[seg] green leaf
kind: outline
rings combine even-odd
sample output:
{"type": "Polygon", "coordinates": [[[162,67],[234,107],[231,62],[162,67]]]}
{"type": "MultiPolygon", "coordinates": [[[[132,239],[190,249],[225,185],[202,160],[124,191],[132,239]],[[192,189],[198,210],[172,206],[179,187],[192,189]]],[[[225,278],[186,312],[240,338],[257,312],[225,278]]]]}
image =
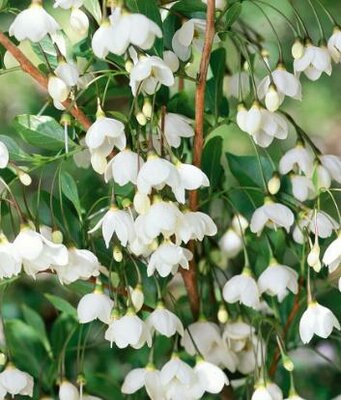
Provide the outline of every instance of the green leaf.
{"type": "Polygon", "coordinates": [[[188,117],[189,118],[194,119],[195,115],[194,103],[193,99],[190,99],[188,95],[184,92],[181,92],[176,94],[172,97],[168,103],[167,107],[167,111],[170,112],[174,113],[178,113],[188,117]]]}
{"type": "Polygon", "coordinates": [[[242,4],[239,2],[232,4],[227,11],[225,17],[226,26],[227,28],[231,27],[233,23],[237,20],[241,13],[242,9],[242,4]]]}
{"type": "Polygon", "coordinates": [[[40,44],[31,42],[31,46],[34,52],[41,61],[45,64],[46,62],[45,55],[48,60],[52,68],[56,68],[58,63],[57,58],[57,54],[56,49],[52,40],[50,36],[49,35],[45,35],[45,37],[38,43],[40,44]]]}
{"type": "Polygon", "coordinates": [[[60,181],[61,189],[66,198],[71,201],[75,208],[77,212],[80,219],[81,221],[82,217],[82,212],[79,195],[77,187],[77,185],[74,179],[69,173],[64,170],[62,170],[60,176],[60,181]]]}
{"type": "Polygon", "coordinates": [[[68,302],[64,299],[54,295],[48,294],[47,293],[43,295],[50,301],[50,302],[54,307],[63,313],[67,314],[71,316],[76,319],[77,319],[77,312],[75,308],[68,302]]]}
{"type": "Polygon", "coordinates": [[[51,348],[46,332],[45,325],[43,320],[39,314],[36,311],[24,304],[22,307],[24,318],[28,325],[30,325],[37,332],[38,336],[40,339],[46,350],[50,356],[52,355],[51,348]]]}
{"type": "Polygon", "coordinates": [[[176,15],[169,13],[163,23],[163,35],[165,47],[171,50],[172,50],[172,40],[175,33],[181,26],[181,21],[178,15],[176,15]]]}
{"type": "MultiPolygon", "coordinates": [[[[258,159],[256,156],[239,156],[229,153],[226,154],[229,165],[231,171],[234,176],[241,185],[242,186],[255,186],[259,187],[264,188],[263,178],[258,159]]],[[[268,181],[271,177],[273,172],[273,168],[271,163],[268,158],[260,156],[260,161],[262,170],[266,181],[268,181]]]]}
{"type": "Polygon", "coordinates": [[[84,1],[83,5],[88,12],[92,15],[98,24],[99,25],[101,24],[102,16],[101,6],[100,5],[98,0],[84,0],[84,1]]]}
{"type": "MultiPolygon", "coordinates": [[[[54,119],[48,116],[39,116],[24,114],[17,116],[14,120],[14,126],[24,141],[36,147],[48,150],[56,151],[61,149],[65,146],[64,141],[64,131],[60,124],[54,119]]],[[[75,143],[69,139],[69,147],[75,146],[75,143]]]]}
{"type": "Polygon", "coordinates": [[[222,149],[223,145],[223,141],[221,137],[217,136],[209,140],[206,144],[203,151],[202,162],[202,168],[208,177],[210,181],[210,191],[214,190],[218,187],[222,180],[223,170],[221,163],[222,149]]]}
{"type": "Polygon", "coordinates": [[[206,13],[207,7],[202,1],[194,0],[181,0],[176,3],[171,7],[171,11],[179,13],[189,18],[193,17],[197,17],[201,14],[206,13]]]}
{"type": "Polygon", "coordinates": [[[22,148],[17,144],[15,140],[8,136],[2,135],[0,135],[0,141],[4,143],[6,146],[10,154],[10,159],[14,161],[28,161],[32,159],[32,157],[22,150],[22,148]]]}
{"type": "Polygon", "coordinates": [[[219,48],[212,52],[210,60],[210,65],[213,76],[207,83],[206,94],[206,104],[211,111],[215,115],[216,121],[220,115],[220,111],[223,95],[223,83],[225,71],[226,57],[226,52],[224,48],[219,48]]]}

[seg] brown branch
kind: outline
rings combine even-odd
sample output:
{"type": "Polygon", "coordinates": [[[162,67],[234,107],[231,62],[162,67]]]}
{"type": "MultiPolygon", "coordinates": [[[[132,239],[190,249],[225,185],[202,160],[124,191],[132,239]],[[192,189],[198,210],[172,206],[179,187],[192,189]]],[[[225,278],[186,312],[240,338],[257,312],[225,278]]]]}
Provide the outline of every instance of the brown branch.
{"type": "MultiPolygon", "coordinates": [[[[0,30],[0,42],[3,46],[17,61],[20,65],[21,69],[32,77],[36,81],[45,89],[47,89],[48,82],[48,78],[36,67],[32,64],[30,60],[26,57],[18,47],[14,45],[12,41],[2,32],[0,30]]],[[[83,127],[86,131],[90,126],[91,122],[83,112],[76,105],[72,105],[72,103],[69,99],[62,103],[66,109],[70,109],[70,112],[74,117],[83,127]]]]}
{"type": "MultiPolygon", "coordinates": [[[[205,95],[206,81],[210,58],[215,32],[215,0],[208,0],[207,5],[207,16],[204,46],[200,64],[195,99],[196,112],[195,119],[195,132],[193,154],[193,165],[194,165],[200,168],[201,162],[204,139],[204,113],[205,95]]],[[[195,318],[198,316],[200,306],[196,272],[196,267],[195,258],[194,255],[188,270],[182,270],[182,275],[188,295],[192,313],[195,318]]],[[[189,203],[191,210],[196,210],[198,207],[198,192],[195,191],[190,192],[189,203]]],[[[193,242],[188,245],[193,254],[194,254],[195,246],[193,242]]]]}

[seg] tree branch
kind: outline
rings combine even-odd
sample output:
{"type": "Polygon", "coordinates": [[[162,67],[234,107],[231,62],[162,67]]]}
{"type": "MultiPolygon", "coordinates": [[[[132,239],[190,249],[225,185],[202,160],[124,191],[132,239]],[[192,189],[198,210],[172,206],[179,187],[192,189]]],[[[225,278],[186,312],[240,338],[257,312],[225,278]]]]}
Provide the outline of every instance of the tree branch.
{"type": "MultiPolygon", "coordinates": [[[[21,69],[28,74],[35,80],[45,89],[47,89],[48,82],[48,78],[36,67],[32,64],[30,60],[26,57],[18,47],[14,45],[12,41],[2,32],[0,30],[0,42],[3,46],[17,61],[20,65],[21,69]]],[[[76,105],[72,105],[72,103],[70,100],[66,100],[63,105],[66,109],[70,109],[70,112],[74,117],[83,127],[86,131],[90,126],[91,122],[83,112],[76,105]]]]}
{"type": "MultiPolygon", "coordinates": [[[[194,165],[200,168],[201,162],[204,139],[204,113],[205,95],[206,81],[210,58],[215,32],[215,0],[208,0],[207,5],[207,13],[205,37],[204,46],[200,64],[195,99],[196,114],[195,117],[195,131],[193,155],[193,165],[194,165]]],[[[196,266],[194,254],[195,247],[194,242],[191,242],[189,247],[193,254],[193,258],[191,262],[188,270],[182,270],[182,275],[188,295],[192,313],[195,318],[198,317],[200,305],[196,273],[196,266]]],[[[195,191],[190,192],[189,203],[191,210],[196,210],[198,207],[198,192],[195,191]]]]}

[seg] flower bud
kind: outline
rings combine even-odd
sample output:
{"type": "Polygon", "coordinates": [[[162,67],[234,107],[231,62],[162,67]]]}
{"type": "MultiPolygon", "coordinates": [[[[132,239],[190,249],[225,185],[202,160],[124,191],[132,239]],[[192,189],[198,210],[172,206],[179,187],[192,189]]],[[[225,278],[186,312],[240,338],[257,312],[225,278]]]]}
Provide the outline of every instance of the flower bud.
{"type": "Polygon", "coordinates": [[[18,177],[21,183],[25,186],[29,186],[32,182],[31,176],[27,174],[27,173],[22,170],[18,170],[18,177]]]}
{"type": "Polygon", "coordinates": [[[267,186],[268,190],[271,195],[273,195],[277,194],[280,189],[281,183],[278,173],[274,172],[272,178],[268,181],[267,186]]]}
{"type": "Polygon", "coordinates": [[[235,214],[232,219],[231,225],[233,230],[240,236],[242,236],[242,235],[247,228],[248,228],[249,224],[247,220],[243,215],[239,214],[235,214]]]}
{"type": "Polygon", "coordinates": [[[128,59],[125,64],[125,68],[128,73],[130,73],[134,65],[132,61],[129,59],[128,59]]]}
{"type": "Polygon", "coordinates": [[[62,244],[63,242],[63,235],[61,231],[59,230],[54,230],[52,233],[52,242],[56,244],[62,244]]]}
{"type": "Polygon", "coordinates": [[[149,119],[151,118],[153,109],[149,99],[145,99],[144,104],[142,110],[142,112],[147,119],[149,119]]]}
{"type": "Polygon", "coordinates": [[[317,240],[316,240],[307,257],[307,261],[308,265],[314,269],[316,273],[320,272],[321,268],[320,255],[320,248],[318,244],[317,240]]]}
{"type": "Polygon", "coordinates": [[[265,104],[267,108],[270,112],[274,112],[277,111],[280,105],[280,98],[278,93],[276,89],[273,85],[270,85],[265,98],[265,104]]]}
{"type": "Polygon", "coordinates": [[[145,115],[141,112],[139,112],[138,114],[137,112],[136,118],[139,124],[139,125],[144,126],[147,124],[147,119],[145,115]]]}
{"type": "Polygon", "coordinates": [[[294,59],[299,59],[303,56],[304,52],[304,46],[301,40],[302,39],[297,38],[294,43],[291,49],[291,52],[294,59]]]}
{"type": "Polygon", "coordinates": [[[144,294],[142,288],[142,287],[139,283],[134,289],[130,288],[129,287],[131,299],[136,312],[140,311],[144,303],[144,294]]]}
{"type": "Polygon", "coordinates": [[[113,253],[113,257],[115,261],[119,263],[121,262],[123,258],[123,254],[121,249],[120,246],[116,246],[118,245],[114,246],[113,253]]]}
{"type": "Polygon", "coordinates": [[[218,320],[221,324],[225,324],[228,321],[229,317],[227,310],[225,306],[226,305],[221,304],[219,307],[218,313],[217,316],[218,320]]]}
{"type": "Polygon", "coordinates": [[[282,358],[283,367],[288,371],[291,372],[294,370],[294,364],[292,360],[286,355],[285,354],[282,358]]]}
{"type": "Polygon", "coordinates": [[[69,89],[66,84],[63,80],[54,75],[49,76],[48,85],[48,91],[51,97],[55,100],[62,103],[63,102],[68,98],[69,93],[69,89]]]}
{"type": "Polygon", "coordinates": [[[6,364],[7,358],[5,354],[1,352],[0,353],[0,366],[4,366],[6,364]]]}

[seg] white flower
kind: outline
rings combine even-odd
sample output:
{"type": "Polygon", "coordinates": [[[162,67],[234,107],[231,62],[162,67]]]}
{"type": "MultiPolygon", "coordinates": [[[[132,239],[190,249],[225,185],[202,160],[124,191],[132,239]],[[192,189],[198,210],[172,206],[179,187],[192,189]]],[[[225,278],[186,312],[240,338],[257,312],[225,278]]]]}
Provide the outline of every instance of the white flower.
{"type": "Polygon", "coordinates": [[[175,53],[169,50],[167,50],[163,52],[163,60],[166,64],[171,70],[174,73],[178,71],[180,66],[180,63],[178,58],[175,54],[175,53]]]}
{"type": "Polygon", "coordinates": [[[283,227],[289,233],[290,228],[294,222],[294,216],[292,212],[289,208],[282,204],[276,203],[271,202],[273,201],[266,200],[264,205],[256,209],[252,216],[250,224],[250,228],[253,233],[260,234],[265,226],[275,229],[278,227],[283,227]]]}
{"type": "Polygon", "coordinates": [[[301,397],[295,392],[291,394],[289,394],[289,397],[284,400],[305,400],[305,399],[301,397]]]}
{"type": "Polygon", "coordinates": [[[341,59],[341,32],[339,27],[334,27],[333,35],[329,38],[328,43],[328,48],[329,52],[335,63],[340,63],[341,59]]]}
{"type": "Polygon", "coordinates": [[[288,266],[279,264],[274,260],[270,264],[262,273],[258,279],[258,285],[260,294],[266,293],[272,296],[277,296],[279,302],[283,301],[284,297],[288,294],[288,290],[297,295],[298,289],[298,273],[294,270],[288,266]]]}
{"type": "Polygon", "coordinates": [[[94,289],[96,290],[92,293],[87,294],[81,298],[77,308],[77,312],[78,318],[80,323],[87,323],[93,321],[97,319],[101,321],[106,324],[109,324],[111,319],[111,313],[114,303],[111,299],[100,290],[94,289]]]}
{"type": "Polygon", "coordinates": [[[102,227],[102,234],[107,248],[108,248],[113,235],[116,234],[117,238],[123,247],[127,246],[128,242],[130,243],[134,240],[135,236],[134,221],[131,215],[128,211],[120,210],[115,206],[111,206],[110,210],[101,218],[97,224],[89,233],[92,233],[101,227],[102,227]]]}
{"type": "Polygon", "coordinates": [[[200,53],[203,49],[206,26],[206,22],[205,20],[193,18],[185,22],[180,29],[177,30],[174,35],[172,41],[172,47],[174,51],[178,58],[182,61],[186,61],[190,58],[191,54],[191,45],[193,45],[200,53]]]}
{"type": "MultiPolygon", "coordinates": [[[[196,380],[196,376],[192,368],[187,364],[180,359],[177,355],[173,355],[171,359],[165,364],[161,370],[160,375],[161,384],[165,387],[166,395],[166,399],[180,399],[181,391],[182,390],[184,391],[194,384],[196,380]]],[[[181,397],[185,399],[185,396],[181,397]]]]}
{"type": "Polygon", "coordinates": [[[135,210],[138,214],[145,214],[149,211],[151,204],[151,202],[149,196],[141,193],[138,191],[137,190],[134,196],[133,203],[135,210]]]}
{"type": "Polygon", "coordinates": [[[86,280],[91,277],[95,277],[99,275],[99,270],[100,266],[99,262],[97,258],[91,251],[84,249],[79,249],[72,247],[68,249],[68,261],[66,265],[53,265],[52,267],[56,272],[59,279],[62,284],[69,284],[74,282],[79,279],[86,280]]]}
{"type": "Polygon", "coordinates": [[[236,371],[237,358],[233,352],[226,346],[222,337],[221,336],[219,327],[216,323],[201,320],[189,325],[185,331],[183,338],[181,340],[181,345],[185,348],[186,352],[193,356],[197,354],[197,348],[205,360],[222,367],[227,368],[232,372],[236,371]]]}
{"type": "Polygon", "coordinates": [[[174,85],[174,78],[173,74],[171,70],[163,60],[156,56],[145,56],[140,58],[138,62],[135,64],[130,73],[130,85],[133,95],[135,96],[142,91],[143,92],[149,95],[152,95],[158,91],[162,84],[169,87],[174,85]]]}
{"type": "Polygon", "coordinates": [[[91,153],[91,163],[96,172],[103,173],[107,165],[106,157],[110,154],[115,146],[120,150],[124,149],[126,145],[126,137],[124,131],[124,124],[117,120],[111,118],[107,118],[102,115],[100,115],[88,130],[85,137],[85,141],[91,153]]]}
{"type": "Polygon", "coordinates": [[[219,246],[221,251],[229,258],[233,258],[242,250],[243,246],[243,242],[241,236],[236,233],[233,228],[229,228],[224,234],[219,241],[219,246]]]}
{"type": "Polygon", "coordinates": [[[18,369],[13,366],[14,365],[9,364],[1,374],[0,372],[0,384],[3,389],[9,394],[13,397],[17,395],[20,395],[32,397],[33,395],[33,389],[34,383],[33,378],[29,374],[18,369]]]}
{"type": "Polygon", "coordinates": [[[250,92],[250,78],[249,74],[245,71],[241,71],[232,75],[233,76],[226,75],[224,79],[224,92],[226,92],[228,97],[233,97],[239,99],[241,93],[246,98],[250,92]]]}
{"type": "Polygon", "coordinates": [[[165,277],[171,274],[175,274],[178,270],[179,266],[185,269],[189,269],[189,261],[192,259],[193,255],[188,249],[178,246],[173,243],[169,241],[165,241],[159,246],[151,256],[147,268],[147,275],[150,276],[156,271],[158,272],[161,277],[165,277]]]}
{"type": "Polygon", "coordinates": [[[237,370],[243,374],[247,375],[254,371],[256,368],[261,366],[265,357],[265,343],[261,344],[261,340],[257,336],[253,334],[251,338],[247,341],[244,348],[240,351],[236,353],[237,359],[237,370]]]}
{"type": "Polygon", "coordinates": [[[221,368],[209,362],[203,360],[199,360],[194,367],[194,371],[196,375],[197,381],[197,390],[199,389],[198,393],[201,396],[197,398],[202,398],[203,394],[206,392],[214,394],[217,394],[221,392],[224,386],[229,384],[229,380],[221,368]]]}
{"type": "Polygon", "coordinates": [[[229,347],[235,352],[239,352],[243,350],[248,344],[250,337],[254,334],[255,328],[242,321],[237,321],[235,322],[228,322],[225,327],[222,337],[224,341],[226,341],[229,347]]]}
{"type": "Polygon", "coordinates": [[[94,54],[99,58],[103,59],[107,56],[109,52],[113,52],[115,49],[113,46],[113,37],[114,33],[112,25],[110,21],[106,18],[101,24],[94,34],[92,38],[92,43],[91,43],[94,54]]]}
{"type": "Polygon", "coordinates": [[[46,239],[39,233],[34,231],[28,227],[23,227],[13,243],[14,249],[22,260],[24,269],[27,274],[34,277],[36,273],[47,269],[52,265],[66,265],[68,261],[68,252],[66,247],[61,244],[56,244],[46,239]]]}
{"type": "Polygon", "coordinates": [[[235,214],[232,219],[231,224],[232,227],[236,233],[240,236],[242,236],[242,235],[248,227],[249,225],[248,221],[243,215],[239,214],[235,214]]]}
{"type": "Polygon", "coordinates": [[[266,388],[272,397],[273,400],[283,400],[283,394],[281,389],[278,385],[273,382],[267,381],[266,384],[266,388]]]}
{"type": "Polygon", "coordinates": [[[244,271],[242,274],[234,276],[227,281],[224,286],[223,291],[223,297],[227,303],[234,303],[238,302],[252,308],[256,309],[259,305],[259,296],[260,296],[257,284],[255,280],[248,272],[249,271],[244,271]]]}
{"type": "Polygon", "coordinates": [[[39,42],[48,34],[52,35],[57,32],[60,28],[59,24],[55,20],[54,18],[49,15],[39,3],[33,2],[27,9],[26,9],[18,14],[9,29],[10,36],[14,36],[18,41],[22,41],[28,39],[34,42],[39,42]]]}
{"type": "MultiPolygon", "coordinates": [[[[258,97],[261,99],[265,98],[269,92],[271,85],[275,84],[275,89],[279,97],[279,106],[284,100],[285,96],[291,97],[300,101],[302,96],[301,91],[301,85],[298,77],[293,74],[288,72],[281,63],[275,70],[271,72],[271,76],[266,76],[260,83],[258,87],[258,97]]],[[[272,111],[277,111],[275,110],[269,110],[272,111]]]]}
{"type": "Polygon", "coordinates": [[[131,370],[126,376],[123,383],[121,390],[123,394],[132,394],[139,390],[144,386],[151,400],[165,400],[163,387],[160,381],[160,371],[156,370],[154,366],[149,365],[145,368],[139,368],[131,370]]]}
{"type": "Polygon", "coordinates": [[[184,333],[184,329],[181,321],[176,315],[165,308],[163,304],[160,304],[149,316],[146,321],[146,323],[149,327],[151,334],[153,334],[154,330],[163,335],[167,337],[171,337],[177,333],[182,337],[184,333]]]}
{"type": "Polygon", "coordinates": [[[264,383],[259,383],[261,384],[257,384],[254,392],[251,398],[251,400],[275,400],[269,391],[265,386],[264,383]]]}
{"type": "Polygon", "coordinates": [[[83,11],[78,8],[72,8],[72,9],[69,22],[70,23],[70,27],[80,36],[84,36],[87,34],[89,27],[89,20],[87,16],[83,11]]]}
{"type": "MultiPolygon", "coordinates": [[[[194,136],[194,128],[189,124],[193,121],[183,115],[172,113],[166,113],[164,117],[164,130],[163,132],[168,143],[171,147],[178,148],[181,143],[181,138],[189,138],[194,136]]],[[[159,120],[159,129],[161,129],[161,120],[159,120]]]]}
{"type": "Polygon", "coordinates": [[[57,77],[64,81],[67,86],[70,87],[77,85],[79,78],[79,71],[76,65],[72,63],[63,61],[58,63],[58,65],[54,72],[57,77]]]}
{"type": "Polygon", "coordinates": [[[77,8],[82,6],[84,1],[85,0],[55,0],[54,7],[55,8],[59,7],[64,9],[77,8]]]}
{"type": "Polygon", "coordinates": [[[139,284],[134,288],[133,288],[129,286],[130,295],[132,303],[134,307],[135,312],[137,312],[141,310],[143,306],[144,302],[144,294],[142,288],[143,287],[139,284]]]}
{"type": "Polygon", "coordinates": [[[9,160],[9,152],[6,145],[2,142],[0,140],[0,169],[3,169],[7,167],[9,160]]]}
{"type": "Polygon", "coordinates": [[[328,247],[325,252],[322,259],[323,263],[329,267],[329,271],[332,273],[333,272],[338,268],[341,263],[341,233],[339,233],[338,238],[333,241],[328,247]]]}
{"type": "Polygon", "coordinates": [[[117,347],[121,349],[129,346],[129,345],[136,349],[141,348],[146,342],[150,348],[152,343],[152,338],[148,328],[144,321],[139,318],[134,312],[128,310],[127,314],[125,316],[118,318],[114,317],[105,333],[105,339],[111,343],[115,343],[117,347]]]}
{"type": "Polygon", "coordinates": [[[156,37],[161,38],[162,36],[162,32],[159,26],[154,22],[142,14],[134,13],[122,12],[120,8],[116,7],[114,11],[110,17],[113,33],[111,40],[112,42],[110,50],[113,53],[117,55],[123,55],[127,50],[129,45],[136,46],[144,50],[150,49],[154,44],[156,37]]]}
{"type": "Polygon", "coordinates": [[[1,233],[0,236],[0,279],[6,278],[10,278],[19,274],[21,270],[21,260],[15,249],[14,245],[8,241],[6,237],[1,233]]]}
{"type": "Polygon", "coordinates": [[[161,234],[166,238],[168,238],[175,234],[177,229],[179,219],[182,217],[182,214],[174,203],[157,200],[154,202],[146,213],[138,216],[135,221],[135,226],[136,234],[140,241],[145,244],[149,244],[161,234]]]}
{"type": "Polygon", "coordinates": [[[136,153],[128,149],[124,149],[113,157],[107,166],[104,176],[106,182],[112,179],[121,186],[123,186],[130,182],[136,185],[139,169],[143,166],[144,162],[143,159],[136,153]]]}
{"type": "Polygon", "coordinates": [[[66,83],[61,79],[55,75],[51,75],[48,80],[48,87],[47,87],[49,95],[51,96],[53,100],[59,103],[63,102],[68,98],[70,90],[66,83]]]}
{"type": "Polygon", "coordinates": [[[186,245],[190,240],[197,240],[202,241],[205,236],[215,236],[217,233],[217,228],[214,222],[211,217],[204,213],[198,211],[196,212],[186,210],[182,213],[182,217],[178,220],[178,224],[176,230],[176,243],[179,244],[183,241],[186,245]]]}
{"type": "Polygon", "coordinates": [[[252,136],[256,144],[262,147],[267,148],[273,141],[275,137],[282,140],[287,138],[289,129],[286,119],[278,113],[274,113],[267,110],[255,103],[248,112],[243,105],[238,105],[237,119],[237,123],[240,129],[252,136]]]}
{"type": "Polygon", "coordinates": [[[327,338],[332,332],[334,327],[339,330],[341,329],[339,322],[331,310],[319,304],[315,301],[308,304],[308,308],[306,310],[303,314],[300,320],[299,329],[301,339],[304,344],[309,343],[314,335],[315,334],[323,338],[327,338]]]}
{"type": "Polygon", "coordinates": [[[341,183],[341,158],[337,156],[333,155],[323,155],[319,157],[322,165],[328,172],[330,176],[330,179],[332,179],[339,183],[341,183]]]}
{"type": "Polygon", "coordinates": [[[305,46],[303,55],[299,58],[294,60],[294,69],[295,73],[305,72],[304,73],[310,80],[314,81],[320,78],[321,74],[324,72],[330,76],[332,72],[331,57],[328,51],[327,47],[322,46],[320,47],[315,46],[310,43],[305,46]]]}
{"type": "Polygon", "coordinates": [[[317,196],[315,188],[311,179],[305,176],[291,174],[290,176],[290,180],[292,185],[292,188],[293,196],[300,201],[304,201],[313,199],[317,196]]]}
{"type": "Polygon", "coordinates": [[[193,165],[189,164],[181,163],[180,161],[176,161],[176,170],[178,174],[180,180],[178,185],[173,186],[172,189],[178,202],[184,204],[186,200],[185,197],[185,190],[195,190],[201,187],[208,187],[210,184],[208,179],[205,173],[199,168],[193,165]]]}
{"type": "Polygon", "coordinates": [[[303,173],[307,176],[311,177],[313,170],[314,158],[310,152],[303,145],[299,144],[296,147],[287,151],[281,159],[279,165],[279,170],[282,175],[287,174],[292,171],[298,174],[303,173]]]}
{"type": "Polygon", "coordinates": [[[63,380],[59,387],[59,391],[58,396],[59,394],[59,400],[79,400],[80,398],[79,393],[77,387],[73,385],[73,384],[65,380],[63,380]]]}

